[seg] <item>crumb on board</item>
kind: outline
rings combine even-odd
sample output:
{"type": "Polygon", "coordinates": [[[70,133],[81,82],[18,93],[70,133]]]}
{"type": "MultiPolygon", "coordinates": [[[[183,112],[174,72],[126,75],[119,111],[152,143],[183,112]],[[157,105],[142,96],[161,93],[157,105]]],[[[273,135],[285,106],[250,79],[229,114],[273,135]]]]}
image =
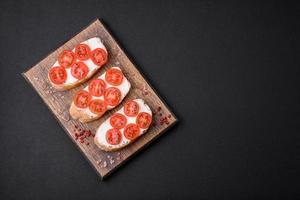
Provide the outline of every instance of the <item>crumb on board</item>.
{"type": "Polygon", "coordinates": [[[99,165],[100,164],[102,160],[100,159],[95,162],[99,165]]]}
{"type": "Polygon", "coordinates": [[[107,162],[105,161],[104,160],[102,167],[106,168],[107,166],[107,162]]]}

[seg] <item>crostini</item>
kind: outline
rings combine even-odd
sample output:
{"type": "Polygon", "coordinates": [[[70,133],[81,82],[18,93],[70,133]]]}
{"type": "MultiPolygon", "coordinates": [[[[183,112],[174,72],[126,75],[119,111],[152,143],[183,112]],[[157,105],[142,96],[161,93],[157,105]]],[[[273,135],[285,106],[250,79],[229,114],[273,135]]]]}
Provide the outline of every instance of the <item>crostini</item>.
{"type": "Polygon", "coordinates": [[[152,122],[152,112],[149,106],[141,99],[128,100],[121,109],[116,112],[109,118],[98,127],[94,140],[95,144],[101,149],[105,151],[114,151],[122,148],[128,145],[134,141],[146,132],[150,126],[152,122]]]}
{"type": "Polygon", "coordinates": [[[70,114],[72,118],[84,123],[92,121],[97,119],[101,117],[106,111],[111,109],[115,107],[120,104],[129,91],[131,86],[130,82],[126,78],[119,67],[112,67],[103,74],[97,78],[91,81],[84,89],[77,92],[74,97],[70,107],[70,114]]]}
{"type": "Polygon", "coordinates": [[[57,60],[51,68],[48,73],[48,78],[53,87],[59,90],[65,90],[70,89],[89,79],[92,75],[106,63],[108,59],[108,53],[105,47],[98,36],[87,40],[77,45],[72,51],[68,50],[65,50],[60,53],[57,60]]]}

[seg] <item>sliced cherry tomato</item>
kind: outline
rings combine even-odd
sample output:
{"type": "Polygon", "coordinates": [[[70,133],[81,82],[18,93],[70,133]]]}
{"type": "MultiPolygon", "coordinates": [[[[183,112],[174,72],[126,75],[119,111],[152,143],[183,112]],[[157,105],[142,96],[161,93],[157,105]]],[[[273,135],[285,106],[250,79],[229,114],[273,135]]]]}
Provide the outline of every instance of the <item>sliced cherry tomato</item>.
{"type": "Polygon", "coordinates": [[[64,50],[58,57],[58,61],[60,65],[67,68],[72,66],[75,62],[76,60],[76,56],[73,52],[68,50],[64,50]]]}
{"type": "Polygon", "coordinates": [[[90,49],[88,45],[86,44],[80,44],[78,45],[77,45],[75,49],[75,53],[78,59],[83,61],[89,59],[90,53],[90,49]]]}
{"type": "Polygon", "coordinates": [[[89,71],[89,69],[86,64],[80,61],[81,62],[77,62],[72,66],[71,71],[72,76],[78,79],[79,80],[80,80],[86,77],[89,71]]]}
{"type": "Polygon", "coordinates": [[[149,127],[152,121],[152,117],[149,113],[143,112],[139,113],[139,114],[136,119],[136,124],[137,124],[139,128],[146,129],[149,127]]]}
{"type": "Polygon", "coordinates": [[[90,52],[90,56],[94,64],[100,66],[104,65],[107,61],[108,57],[107,53],[104,49],[100,48],[98,48],[94,49],[94,50],[90,52]]]}
{"type": "Polygon", "coordinates": [[[99,114],[103,114],[106,110],[106,105],[103,100],[97,99],[93,99],[95,100],[91,100],[89,104],[89,108],[92,113],[99,115],[99,114]]]}
{"type": "Polygon", "coordinates": [[[106,86],[106,82],[105,84],[104,80],[100,79],[94,79],[96,80],[91,81],[88,87],[89,92],[94,96],[99,97],[103,95],[105,91],[106,86]]]}
{"type": "Polygon", "coordinates": [[[67,73],[65,69],[66,68],[59,66],[61,67],[55,67],[51,68],[51,70],[49,72],[49,77],[51,81],[55,84],[61,84],[65,83],[65,82],[67,78],[67,73]]]}
{"type": "Polygon", "coordinates": [[[110,123],[112,127],[119,129],[120,129],[124,128],[127,122],[127,121],[126,117],[122,114],[118,113],[115,113],[110,119],[110,123]]]}
{"type": "Polygon", "coordinates": [[[110,68],[112,69],[107,70],[105,76],[105,80],[110,84],[116,86],[120,85],[122,83],[123,77],[124,76],[122,72],[123,71],[119,71],[121,70],[114,68],[110,68]]]}
{"type": "Polygon", "coordinates": [[[121,133],[118,129],[114,128],[110,129],[106,132],[106,140],[109,144],[113,145],[117,145],[121,142],[122,138],[122,134],[121,133]]]}
{"type": "Polygon", "coordinates": [[[134,102],[136,101],[131,100],[127,102],[126,102],[124,106],[124,113],[128,116],[133,117],[137,115],[139,111],[139,107],[138,103],[134,102]]]}
{"type": "Polygon", "coordinates": [[[128,124],[124,129],[124,135],[127,139],[132,140],[133,140],[140,134],[140,130],[138,126],[137,125],[132,123],[133,124],[128,124]]]}
{"type": "Polygon", "coordinates": [[[75,105],[80,108],[84,108],[88,107],[89,104],[92,98],[93,97],[89,94],[90,93],[84,90],[80,90],[80,91],[76,93],[74,100],[75,105]]]}
{"type": "Polygon", "coordinates": [[[121,97],[121,93],[119,89],[114,87],[109,87],[111,88],[106,89],[104,95],[104,101],[105,101],[107,105],[114,106],[118,105],[120,101],[121,97]]]}

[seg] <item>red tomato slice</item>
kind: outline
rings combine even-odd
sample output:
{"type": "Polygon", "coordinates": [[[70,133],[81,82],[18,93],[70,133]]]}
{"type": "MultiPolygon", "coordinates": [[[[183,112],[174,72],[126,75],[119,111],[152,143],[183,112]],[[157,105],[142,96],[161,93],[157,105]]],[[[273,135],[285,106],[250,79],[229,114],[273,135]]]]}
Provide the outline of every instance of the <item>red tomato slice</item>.
{"type": "Polygon", "coordinates": [[[106,86],[106,82],[105,84],[104,80],[100,79],[94,79],[96,80],[91,81],[88,87],[89,92],[94,96],[99,97],[103,95],[105,91],[106,86]]]}
{"type": "Polygon", "coordinates": [[[107,70],[105,76],[105,80],[110,84],[116,86],[120,85],[122,83],[123,77],[124,76],[122,72],[123,71],[119,71],[121,70],[114,68],[110,68],[112,69],[107,70]]]}
{"type": "Polygon", "coordinates": [[[140,135],[140,130],[138,126],[135,124],[129,124],[125,127],[124,132],[124,136],[129,140],[133,140],[138,137],[139,133],[140,135]]]}
{"type": "Polygon", "coordinates": [[[51,70],[49,72],[49,77],[51,81],[55,84],[61,84],[65,83],[65,82],[67,78],[67,73],[65,69],[66,68],[59,66],[61,67],[55,67],[51,68],[51,70]]]}
{"type": "Polygon", "coordinates": [[[90,52],[90,56],[94,64],[100,66],[104,65],[107,61],[108,57],[107,53],[104,49],[100,48],[98,48],[94,49],[94,50],[90,52]]]}
{"type": "Polygon", "coordinates": [[[136,101],[131,100],[127,102],[126,102],[124,106],[124,113],[128,116],[133,117],[137,115],[139,111],[139,107],[138,103],[134,102],[136,101]]]}
{"type": "Polygon", "coordinates": [[[88,45],[86,44],[80,44],[78,45],[77,45],[75,49],[75,53],[78,59],[83,61],[89,59],[90,51],[90,49],[88,45]]]}
{"type": "Polygon", "coordinates": [[[75,62],[76,60],[76,56],[73,52],[68,50],[64,50],[58,57],[58,61],[60,65],[67,68],[72,66],[75,62]]]}
{"type": "Polygon", "coordinates": [[[139,113],[139,114],[136,119],[136,124],[137,124],[139,128],[146,129],[149,127],[152,121],[152,117],[149,113],[143,112],[139,113]]]}
{"type": "Polygon", "coordinates": [[[111,128],[113,129],[109,129],[106,133],[106,140],[109,144],[113,145],[117,145],[121,142],[122,138],[121,132],[117,129],[115,128],[111,128]]]}
{"type": "Polygon", "coordinates": [[[106,105],[103,100],[97,99],[93,99],[95,100],[91,100],[89,104],[89,108],[92,113],[99,115],[99,114],[103,114],[106,110],[106,105]]]}
{"type": "Polygon", "coordinates": [[[114,87],[109,87],[111,88],[106,89],[104,95],[104,101],[105,101],[107,105],[114,106],[118,105],[121,99],[121,93],[119,89],[114,87]]]}
{"type": "Polygon", "coordinates": [[[122,114],[118,113],[116,113],[110,118],[110,122],[111,126],[115,128],[120,129],[124,128],[127,122],[127,118],[122,114]]]}
{"type": "Polygon", "coordinates": [[[80,91],[76,93],[74,100],[75,105],[80,108],[84,108],[88,107],[89,104],[92,98],[93,97],[89,94],[90,93],[84,90],[80,90],[80,91]]]}
{"type": "Polygon", "coordinates": [[[72,66],[71,71],[72,76],[78,79],[79,80],[80,80],[86,77],[89,71],[89,69],[86,64],[80,61],[81,62],[77,62],[72,66]]]}

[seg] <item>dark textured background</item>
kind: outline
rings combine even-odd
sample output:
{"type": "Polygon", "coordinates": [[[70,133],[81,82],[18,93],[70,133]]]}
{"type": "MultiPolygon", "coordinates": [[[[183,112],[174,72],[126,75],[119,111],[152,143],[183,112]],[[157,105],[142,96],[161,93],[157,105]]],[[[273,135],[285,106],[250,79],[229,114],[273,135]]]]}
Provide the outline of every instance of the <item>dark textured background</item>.
{"type": "Polygon", "coordinates": [[[212,1],[166,1],[159,3],[140,1],[67,1],[23,1],[1,0],[0,5],[0,92],[1,96],[0,105],[0,199],[132,199],[180,199],[187,198],[216,199],[299,198],[300,193],[299,174],[300,161],[299,92],[299,33],[300,10],[298,5],[283,1],[270,3],[240,2],[223,3],[212,1]],[[179,117],[180,123],[151,145],[102,183],[99,178],[64,132],[37,94],[24,80],[20,74],[78,32],[97,17],[102,18],[121,45],[153,85],[179,117]]]}

